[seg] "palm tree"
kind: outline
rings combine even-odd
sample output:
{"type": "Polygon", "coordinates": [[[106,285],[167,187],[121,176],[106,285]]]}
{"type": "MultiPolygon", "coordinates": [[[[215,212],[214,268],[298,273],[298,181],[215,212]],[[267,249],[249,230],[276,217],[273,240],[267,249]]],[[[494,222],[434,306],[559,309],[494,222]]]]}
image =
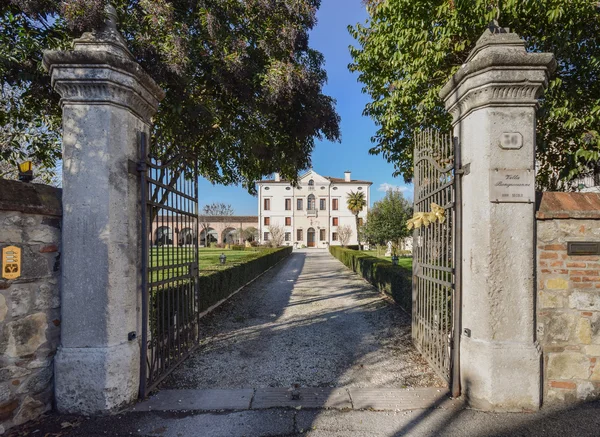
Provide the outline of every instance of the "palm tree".
{"type": "Polygon", "coordinates": [[[359,218],[359,214],[363,209],[366,205],[366,201],[364,193],[360,191],[356,192],[351,191],[347,196],[347,206],[350,211],[355,215],[356,231],[357,238],[359,249],[361,251],[359,218]]]}

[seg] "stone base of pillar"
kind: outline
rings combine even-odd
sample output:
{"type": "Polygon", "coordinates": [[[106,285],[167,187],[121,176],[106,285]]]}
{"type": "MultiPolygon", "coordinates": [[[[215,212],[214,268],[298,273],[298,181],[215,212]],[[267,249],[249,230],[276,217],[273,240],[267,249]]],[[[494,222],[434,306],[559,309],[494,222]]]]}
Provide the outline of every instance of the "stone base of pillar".
{"type": "Polygon", "coordinates": [[[539,409],[541,404],[541,352],[535,344],[527,344],[512,342],[493,342],[462,337],[461,342],[461,375],[462,393],[471,408],[487,411],[500,411],[511,412],[534,411],[539,409]]]}
{"type": "Polygon", "coordinates": [[[89,415],[100,414],[106,414],[117,410],[137,399],[139,386],[140,351],[138,342],[128,342],[114,346],[98,348],[59,348],[55,361],[55,396],[57,409],[60,413],[89,415]]]}

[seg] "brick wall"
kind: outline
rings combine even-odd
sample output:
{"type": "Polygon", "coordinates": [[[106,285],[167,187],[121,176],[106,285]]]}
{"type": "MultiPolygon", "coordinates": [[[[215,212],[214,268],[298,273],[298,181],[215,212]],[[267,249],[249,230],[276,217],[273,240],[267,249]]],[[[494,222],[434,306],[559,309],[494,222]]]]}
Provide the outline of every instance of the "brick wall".
{"type": "Polygon", "coordinates": [[[42,185],[0,180],[0,250],[7,246],[18,246],[22,252],[22,274],[20,278],[9,280],[0,278],[0,434],[10,427],[24,423],[51,409],[53,398],[53,358],[59,342],[60,330],[60,309],[59,280],[61,227],[61,202],[59,189],[42,185]]]}
{"type": "Polygon", "coordinates": [[[595,241],[600,243],[600,195],[591,193],[544,193],[537,214],[537,278],[538,282],[537,303],[537,334],[543,353],[544,397],[545,403],[576,402],[600,398],[600,255],[567,255],[567,242],[595,241]]]}

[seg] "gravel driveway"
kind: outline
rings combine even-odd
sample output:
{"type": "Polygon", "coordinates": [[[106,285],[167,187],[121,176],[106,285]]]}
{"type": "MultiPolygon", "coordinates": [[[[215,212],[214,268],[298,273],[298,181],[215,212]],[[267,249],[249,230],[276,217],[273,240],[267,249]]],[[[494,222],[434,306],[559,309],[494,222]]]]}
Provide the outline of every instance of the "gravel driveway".
{"type": "Polygon", "coordinates": [[[216,310],[202,319],[200,327],[203,339],[199,348],[163,382],[161,388],[239,388],[288,387],[295,383],[305,387],[393,387],[440,386],[444,385],[412,345],[410,335],[410,317],[324,250],[311,250],[296,252],[229,300],[216,310]]]}

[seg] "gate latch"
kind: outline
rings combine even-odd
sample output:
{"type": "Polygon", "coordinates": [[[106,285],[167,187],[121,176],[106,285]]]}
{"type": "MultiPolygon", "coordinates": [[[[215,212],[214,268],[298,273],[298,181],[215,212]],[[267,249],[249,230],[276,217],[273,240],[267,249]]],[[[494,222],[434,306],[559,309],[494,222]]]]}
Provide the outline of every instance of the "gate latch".
{"type": "Polygon", "coordinates": [[[198,276],[199,271],[198,266],[198,264],[194,263],[192,264],[190,264],[190,276],[194,276],[192,277],[198,276]]]}

